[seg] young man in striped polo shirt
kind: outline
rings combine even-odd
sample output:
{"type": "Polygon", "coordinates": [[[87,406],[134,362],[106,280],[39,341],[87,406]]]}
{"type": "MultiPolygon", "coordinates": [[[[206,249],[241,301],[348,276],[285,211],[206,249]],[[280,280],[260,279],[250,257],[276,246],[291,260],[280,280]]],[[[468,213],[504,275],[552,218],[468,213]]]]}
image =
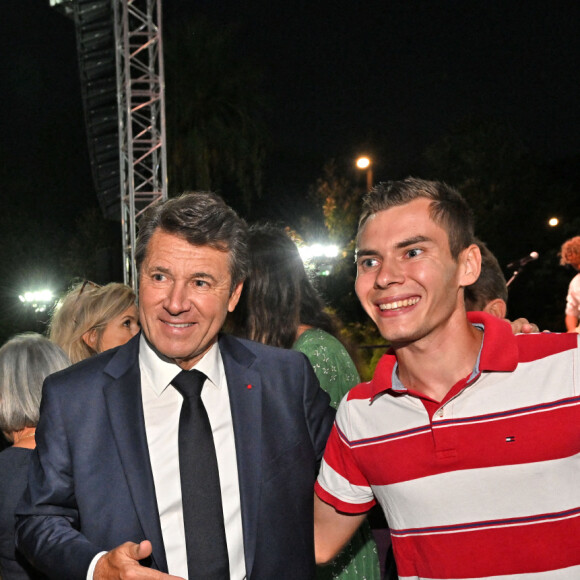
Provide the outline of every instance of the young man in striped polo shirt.
{"type": "Polygon", "coordinates": [[[357,296],[392,349],[380,360],[372,380],[355,387],[341,403],[316,486],[315,509],[315,535],[317,560],[322,563],[333,558],[364,518],[366,513],[378,500],[389,523],[400,579],[439,579],[494,578],[558,580],[580,579],[580,360],[577,335],[567,334],[513,335],[508,323],[485,313],[465,313],[464,287],[473,283],[480,273],[481,255],[474,241],[471,212],[461,196],[443,183],[412,179],[380,185],[366,197],[357,237],[357,296]]]}

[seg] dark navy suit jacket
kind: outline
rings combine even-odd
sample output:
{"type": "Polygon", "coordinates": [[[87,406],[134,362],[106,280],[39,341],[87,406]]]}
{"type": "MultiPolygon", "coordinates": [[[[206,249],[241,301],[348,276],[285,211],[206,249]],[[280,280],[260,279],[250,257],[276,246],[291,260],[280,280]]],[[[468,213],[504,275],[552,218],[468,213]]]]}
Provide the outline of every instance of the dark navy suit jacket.
{"type": "MultiPolygon", "coordinates": [[[[37,450],[33,453],[28,487],[17,510],[17,546],[35,565],[54,579],[85,579],[89,563],[98,552],[111,549],[127,541],[151,540],[154,552],[146,565],[168,572],[144,426],[138,358],[139,335],[126,344],[52,375],[45,381],[37,439],[37,450]]],[[[248,579],[308,579],[314,576],[313,529],[313,488],[317,463],[321,458],[334,416],[327,394],[322,391],[305,355],[223,335],[218,339],[228,383],[238,466],[246,569],[248,579]]]]}

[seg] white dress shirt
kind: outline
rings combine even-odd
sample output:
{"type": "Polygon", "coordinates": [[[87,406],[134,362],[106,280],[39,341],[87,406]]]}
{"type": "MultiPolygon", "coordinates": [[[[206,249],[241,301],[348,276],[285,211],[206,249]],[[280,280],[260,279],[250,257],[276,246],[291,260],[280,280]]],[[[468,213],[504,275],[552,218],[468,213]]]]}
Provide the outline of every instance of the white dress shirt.
{"type": "MultiPolygon", "coordinates": [[[[176,364],[159,357],[142,335],[140,339],[139,362],[141,377],[141,388],[146,432],[158,508],[169,573],[184,578],[188,577],[179,465],[178,438],[179,419],[183,397],[170,383],[181,370],[176,364]]],[[[193,368],[203,372],[208,378],[204,384],[201,397],[207,412],[212,430],[216,452],[220,482],[225,529],[231,580],[243,580],[246,576],[244,554],[240,496],[235,444],[228,389],[221,355],[217,342],[193,368]]],[[[91,580],[96,558],[89,570],[91,580]]]]}

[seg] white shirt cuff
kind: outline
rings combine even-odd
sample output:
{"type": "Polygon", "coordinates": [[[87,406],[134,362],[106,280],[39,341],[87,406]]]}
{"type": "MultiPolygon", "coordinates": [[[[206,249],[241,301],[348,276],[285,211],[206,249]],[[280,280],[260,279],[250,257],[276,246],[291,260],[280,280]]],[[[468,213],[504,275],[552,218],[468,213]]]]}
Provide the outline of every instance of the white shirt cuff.
{"type": "Polygon", "coordinates": [[[87,580],[93,580],[93,578],[94,570],[98,561],[101,557],[107,553],[108,552],[105,551],[98,553],[92,560],[87,572],[87,580]]]}

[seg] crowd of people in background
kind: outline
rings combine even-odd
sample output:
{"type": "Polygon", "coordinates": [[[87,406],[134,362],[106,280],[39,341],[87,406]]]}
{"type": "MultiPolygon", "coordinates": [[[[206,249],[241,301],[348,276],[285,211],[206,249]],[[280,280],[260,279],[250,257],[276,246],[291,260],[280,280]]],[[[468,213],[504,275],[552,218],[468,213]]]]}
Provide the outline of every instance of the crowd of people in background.
{"type": "MultiPolygon", "coordinates": [[[[469,211],[458,193],[441,183],[410,179],[379,186],[367,195],[357,238],[357,295],[391,349],[381,360],[372,381],[362,384],[357,368],[357,346],[346,339],[336,316],[326,306],[287,231],[271,224],[246,225],[216,194],[192,192],[156,205],[141,220],[137,245],[140,296],[123,283],[97,284],[87,280],[74,284],[55,306],[45,337],[34,333],[16,335],[0,348],[0,428],[8,444],[0,454],[0,580],[59,578],[112,578],[142,564],[170,575],[160,577],[256,579],[313,578],[331,580],[397,578],[397,570],[408,578],[467,578],[475,568],[479,577],[564,570],[580,575],[580,562],[563,538],[574,530],[578,516],[561,525],[556,557],[548,557],[548,548],[514,557],[491,534],[486,538],[498,559],[458,557],[451,541],[467,541],[446,527],[465,525],[474,534],[483,520],[528,517],[541,526],[520,497],[521,514],[502,504],[502,514],[482,509],[490,499],[483,491],[449,509],[464,491],[462,478],[470,470],[494,469],[494,484],[508,489],[520,481],[503,479],[511,458],[476,446],[477,437],[467,440],[467,451],[448,438],[434,457],[417,432],[440,437],[434,423],[451,407],[447,434],[463,421],[463,402],[500,369],[517,390],[524,382],[522,366],[532,365],[536,374],[558,354],[561,366],[550,365],[544,380],[550,384],[560,376],[559,397],[575,402],[578,395],[568,390],[570,369],[578,355],[578,338],[538,338],[531,351],[496,319],[507,319],[508,292],[505,277],[493,253],[474,235],[469,211]],[[185,444],[188,414],[197,413],[210,435],[202,461],[185,444]],[[378,502],[392,531],[394,552],[370,527],[366,513],[378,502]],[[423,311],[424,321],[413,329],[397,323],[397,311],[423,311]],[[502,368],[489,361],[505,346],[514,358],[502,368]],[[471,463],[459,468],[450,464],[467,455],[471,463]],[[197,395],[182,385],[198,380],[197,395]],[[186,461],[197,467],[185,476],[186,461]],[[447,335],[451,320],[457,336],[447,335]],[[540,364],[536,354],[549,351],[540,364]]],[[[567,437],[555,428],[554,444],[537,458],[532,445],[520,465],[555,457],[566,466],[556,476],[567,498],[544,501],[545,512],[580,509],[570,483],[580,475],[564,458],[577,452],[577,428],[571,425],[567,437]]],[[[567,333],[580,333],[580,276],[570,282],[565,311],[567,333]]],[[[561,245],[561,263],[580,271],[579,235],[561,245]]],[[[497,407],[487,401],[486,413],[519,414],[519,408],[504,405],[505,392],[497,391],[497,407]]],[[[510,425],[504,441],[534,437],[527,429],[510,425]]],[[[534,393],[521,395],[528,404],[556,405],[534,393]]],[[[537,482],[522,466],[517,474],[534,490],[537,482]]],[[[536,330],[524,320],[515,322],[514,332],[536,330]]],[[[479,410],[467,405],[464,416],[479,417],[479,410]]]]}

